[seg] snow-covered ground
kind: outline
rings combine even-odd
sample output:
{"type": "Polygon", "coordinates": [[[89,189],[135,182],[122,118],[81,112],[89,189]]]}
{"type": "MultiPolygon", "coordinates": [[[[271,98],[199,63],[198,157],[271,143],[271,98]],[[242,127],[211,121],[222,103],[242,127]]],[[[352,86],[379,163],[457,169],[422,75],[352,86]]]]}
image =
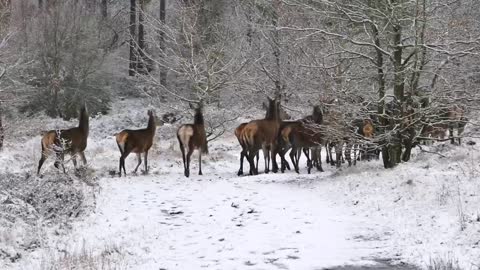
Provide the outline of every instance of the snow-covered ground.
{"type": "MultiPolygon", "coordinates": [[[[214,142],[209,147],[210,155],[204,158],[203,176],[198,176],[196,155],[192,160],[192,173],[189,179],[183,177],[183,168],[174,133],[175,126],[165,125],[158,128],[156,144],[149,155],[150,174],[121,178],[109,176],[109,172],[117,170],[119,154],[112,136],[121,127],[130,128],[146,124],[146,112],[138,112],[132,108],[112,113],[116,117],[104,116],[91,120],[91,133],[87,154],[89,166],[100,178],[93,211],[74,220],[67,233],[49,234],[43,245],[27,254],[17,263],[5,263],[4,269],[48,269],[50,262],[58,266],[66,254],[88,254],[89,258],[106,257],[98,260],[109,265],[103,269],[315,269],[346,265],[372,265],[383,259],[391,263],[409,263],[424,267],[433,259],[448,258],[458,259],[459,265],[466,269],[478,269],[480,262],[480,178],[478,146],[455,146],[440,144],[427,148],[442,155],[416,151],[411,161],[391,170],[384,170],[380,161],[361,162],[355,167],[343,167],[340,171],[325,165],[326,172],[308,175],[304,168],[300,175],[292,173],[237,177],[239,148],[232,133],[214,142]]],[[[24,133],[23,146],[7,143],[7,154],[0,157],[0,165],[13,171],[34,171],[39,153],[39,137],[24,133]]],[[[133,155],[127,160],[127,172],[133,170],[136,161],[133,155]]],[[[45,168],[44,175],[54,171],[50,162],[45,168]]],[[[45,120],[47,128],[54,127],[56,122],[45,120]]],[[[124,109],[128,106],[116,104],[124,109]]]]}

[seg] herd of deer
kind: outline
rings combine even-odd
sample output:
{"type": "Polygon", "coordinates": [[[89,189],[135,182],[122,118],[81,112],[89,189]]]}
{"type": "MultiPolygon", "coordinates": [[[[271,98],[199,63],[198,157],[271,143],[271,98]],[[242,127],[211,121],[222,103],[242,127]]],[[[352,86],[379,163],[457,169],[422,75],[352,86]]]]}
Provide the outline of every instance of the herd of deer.
{"type": "MultiPolygon", "coordinates": [[[[285,156],[288,151],[294,170],[299,174],[299,162],[302,151],[306,157],[308,174],[314,166],[322,172],[321,147],[326,146],[326,162],[339,167],[346,160],[350,166],[352,162],[352,148],[354,157],[353,164],[359,159],[365,159],[378,158],[380,151],[370,143],[374,136],[375,130],[374,123],[371,118],[353,120],[349,125],[345,125],[341,113],[333,111],[325,112],[320,105],[313,106],[312,114],[299,120],[282,120],[280,116],[280,101],[269,98],[265,118],[240,124],[234,132],[241,146],[239,175],[243,175],[243,165],[245,157],[250,165],[249,174],[254,175],[258,174],[259,149],[263,151],[265,166],[265,173],[270,172],[270,164],[273,172],[278,172],[279,168],[275,156],[280,155],[281,164],[280,171],[290,170],[290,166],[285,156]],[[335,149],[335,160],[331,153],[335,149]]],[[[79,123],[78,127],[62,130],[51,130],[43,134],[41,141],[42,152],[38,167],[37,174],[40,174],[41,167],[50,154],[54,154],[56,158],[54,165],[57,169],[61,167],[65,173],[64,155],[70,153],[75,169],[77,169],[76,156],[80,156],[85,166],[86,160],[84,152],[86,148],[89,131],[89,118],[85,105],[80,112],[79,123]]],[[[119,175],[126,175],[125,160],[131,152],[137,155],[138,163],[134,171],[135,174],[142,162],[141,154],[144,154],[144,172],[148,173],[148,152],[152,145],[156,129],[155,113],[149,109],[148,114],[148,124],[145,129],[131,130],[127,129],[115,134],[116,142],[120,152],[119,167],[119,175]]],[[[198,149],[199,155],[199,175],[202,175],[201,162],[202,154],[208,154],[207,138],[204,123],[202,102],[195,109],[194,120],[193,124],[184,124],[179,127],[176,134],[180,145],[184,167],[184,175],[189,178],[190,172],[190,161],[192,153],[198,149]]],[[[422,136],[426,136],[443,139],[448,128],[453,135],[454,125],[446,124],[425,124],[421,132],[422,136]]],[[[455,121],[459,136],[463,131],[465,119],[460,108],[456,107],[448,112],[448,117],[463,120],[455,121]]]]}

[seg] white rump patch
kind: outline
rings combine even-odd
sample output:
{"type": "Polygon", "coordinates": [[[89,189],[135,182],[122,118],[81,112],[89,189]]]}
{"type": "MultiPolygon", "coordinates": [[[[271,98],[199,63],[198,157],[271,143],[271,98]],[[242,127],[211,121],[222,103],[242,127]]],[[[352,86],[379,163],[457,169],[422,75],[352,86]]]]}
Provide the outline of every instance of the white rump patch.
{"type": "Polygon", "coordinates": [[[188,149],[190,139],[193,135],[194,131],[192,127],[190,126],[182,126],[178,131],[178,135],[181,141],[184,146],[184,148],[188,149]]]}

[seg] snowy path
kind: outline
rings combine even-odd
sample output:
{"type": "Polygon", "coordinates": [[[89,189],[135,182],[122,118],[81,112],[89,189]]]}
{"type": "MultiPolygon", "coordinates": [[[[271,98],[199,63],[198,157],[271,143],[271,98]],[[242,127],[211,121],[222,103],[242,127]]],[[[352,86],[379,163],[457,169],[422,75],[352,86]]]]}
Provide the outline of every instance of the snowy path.
{"type": "MultiPolygon", "coordinates": [[[[126,255],[126,262],[129,268],[137,269],[315,269],[352,264],[368,264],[367,258],[373,258],[377,251],[361,242],[352,240],[356,229],[351,217],[344,216],[321,198],[310,181],[289,181],[284,179],[295,178],[295,174],[283,175],[265,175],[226,179],[217,175],[215,180],[207,176],[186,179],[182,177],[158,176],[101,179],[102,190],[98,197],[97,209],[91,216],[76,225],[69,241],[79,248],[85,246],[94,250],[110,245],[120,246],[126,255]]],[[[315,176],[303,176],[312,181],[315,176]]]]}

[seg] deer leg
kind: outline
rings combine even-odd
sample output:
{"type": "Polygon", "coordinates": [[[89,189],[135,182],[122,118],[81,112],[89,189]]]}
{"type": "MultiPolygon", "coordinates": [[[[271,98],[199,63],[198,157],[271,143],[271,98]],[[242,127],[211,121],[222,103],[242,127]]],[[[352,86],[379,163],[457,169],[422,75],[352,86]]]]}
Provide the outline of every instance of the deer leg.
{"type": "Polygon", "coordinates": [[[119,160],[119,175],[121,178],[122,173],[123,157],[121,156],[119,160]]]}
{"type": "Polygon", "coordinates": [[[245,151],[242,146],[242,150],[240,154],[240,167],[237,174],[238,176],[243,175],[243,163],[245,155],[245,151]]]}
{"type": "Polygon", "coordinates": [[[276,143],[273,143],[270,147],[271,156],[272,170],[273,173],[277,173],[278,171],[278,165],[276,161],[277,150],[277,146],[276,143]]]}
{"type": "Polygon", "coordinates": [[[79,170],[77,168],[77,159],[76,161],[77,154],[72,154],[71,159],[72,157],[72,162],[74,166],[75,171],[79,170]]]}
{"type": "Polygon", "coordinates": [[[85,153],[84,152],[80,152],[79,154],[81,159],[82,159],[83,165],[86,166],[87,165],[87,161],[85,155],[85,153]]]}
{"type": "Polygon", "coordinates": [[[303,151],[307,159],[307,170],[309,175],[311,172],[312,165],[312,161],[310,157],[310,152],[309,148],[303,148],[303,151]]]}
{"type": "Polygon", "coordinates": [[[130,150],[126,151],[121,155],[120,162],[121,163],[120,166],[121,166],[120,171],[120,175],[121,173],[122,167],[124,172],[125,177],[127,175],[126,172],[125,161],[130,152],[130,150]]]}
{"type": "Polygon", "coordinates": [[[255,161],[254,163],[255,156],[257,160],[257,165],[258,166],[258,161],[259,158],[258,151],[253,151],[252,149],[248,150],[248,154],[247,159],[249,163],[250,167],[249,175],[254,175],[258,174],[258,167],[257,167],[255,165],[255,161]]]}
{"type": "Polygon", "coordinates": [[[203,151],[199,150],[199,175],[203,175],[201,167],[202,163],[201,156],[202,158],[202,152],[203,151]]]}
{"type": "Polygon", "coordinates": [[[139,166],[141,165],[142,161],[141,157],[141,153],[137,153],[137,158],[138,162],[136,167],[134,171],[135,175],[136,174],[139,166]]]}
{"type": "Polygon", "coordinates": [[[296,172],[299,173],[299,170],[297,166],[295,158],[296,152],[296,148],[294,147],[292,147],[290,151],[290,154],[289,155],[293,166],[296,172]]]}
{"type": "Polygon", "coordinates": [[[285,155],[284,148],[279,151],[279,155],[281,159],[281,167],[280,169],[283,174],[286,168],[286,166],[284,156],[285,155]]]}
{"type": "MultiPolygon", "coordinates": [[[[193,147],[189,147],[188,150],[186,158],[187,163],[186,161],[185,177],[189,177],[190,172],[189,169],[190,164],[191,156],[194,150],[193,147]]],[[[201,149],[198,150],[201,151],[201,149]]]]}
{"type": "Polygon", "coordinates": [[[45,153],[42,150],[41,160],[40,158],[37,172],[37,175],[40,175],[40,172],[41,168],[47,157],[45,153]]]}
{"type": "Polygon", "coordinates": [[[187,178],[188,177],[187,174],[189,175],[189,173],[187,173],[187,163],[185,150],[186,150],[184,145],[181,140],[180,137],[177,137],[179,142],[181,152],[182,156],[183,163],[184,167],[184,174],[187,178]]]}
{"type": "Polygon", "coordinates": [[[288,162],[285,157],[287,150],[288,152],[288,147],[285,151],[284,149],[283,158],[284,163],[285,161],[285,165],[286,169],[291,170],[291,169],[288,162]]]}
{"type": "Polygon", "coordinates": [[[144,173],[145,175],[148,174],[148,149],[144,154],[144,169],[145,167],[144,173]]]}
{"type": "Polygon", "coordinates": [[[255,155],[256,159],[256,164],[255,167],[258,175],[258,167],[259,159],[259,155],[258,151],[255,155]]]}
{"type": "Polygon", "coordinates": [[[302,149],[303,148],[299,147],[296,152],[296,160],[298,171],[297,173],[299,173],[299,163],[301,156],[302,149]]]}
{"type": "Polygon", "coordinates": [[[265,173],[268,174],[269,172],[269,163],[268,165],[269,159],[268,161],[269,157],[269,152],[267,146],[262,146],[263,155],[264,157],[265,173]]]}
{"type": "Polygon", "coordinates": [[[281,162],[282,162],[280,170],[284,173],[286,168],[287,169],[290,170],[290,166],[285,158],[285,154],[286,154],[288,150],[285,146],[285,148],[281,149],[279,153],[281,162]]]}

